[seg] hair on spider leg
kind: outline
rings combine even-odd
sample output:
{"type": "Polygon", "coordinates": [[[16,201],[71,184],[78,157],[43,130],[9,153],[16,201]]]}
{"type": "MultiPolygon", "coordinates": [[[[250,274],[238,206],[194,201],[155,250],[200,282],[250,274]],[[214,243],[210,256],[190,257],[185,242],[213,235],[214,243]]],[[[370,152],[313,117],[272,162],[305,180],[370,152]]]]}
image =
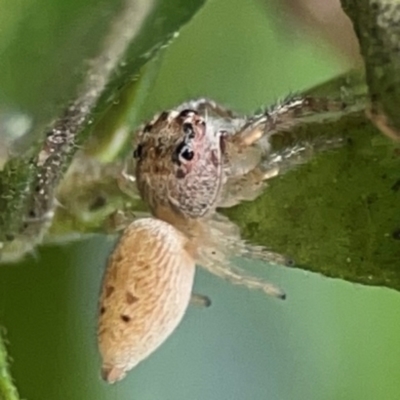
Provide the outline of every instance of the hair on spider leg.
{"type": "Polygon", "coordinates": [[[284,291],[273,284],[263,279],[248,274],[241,269],[233,265],[230,257],[229,257],[217,249],[213,248],[207,248],[207,246],[202,246],[198,253],[198,257],[197,261],[199,265],[212,274],[229,282],[235,285],[241,285],[253,290],[260,290],[269,296],[275,297],[283,300],[286,299],[286,294],[284,291]]]}
{"type": "Polygon", "coordinates": [[[347,103],[341,99],[332,99],[323,97],[301,96],[292,94],[266,108],[263,112],[255,114],[248,118],[240,133],[240,135],[243,145],[249,146],[265,137],[267,141],[272,135],[283,132],[287,132],[296,127],[307,123],[318,122],[337,119],[345,113],[347,114],[358,111],[363,108],[363,105],[347,103]]]}
{"type": "Polygon", "coordinates": [[[243,241],[243,247],[239,250],[241,256],[255,260],[263,261],[274,265],[292,267],[296,265],[295,259],[274,252],[268,251],[265,247],[253,245],[243,241]]]}
{"type": "Polygon", "coordinates": [[[250,245],[240,237],[240,231],[237,226],[222,215],[216,214],[207,224],[200,240],[201,245],[198,246],[196,262],[202,267],[211,273],[236,285],[241,285],[251,289],[261,290],[268,295],[282,299],[286,298],[285,292],[268,281],[250,275],[233,264],[234,257],[241,257],[264,261],[270,264],[285,266],[293,265],[293,261],[287,257],[267,250],[262,246],[250,245]]]}
{"type": "Polygon", "coordinates": [[[260,290],[269,296],[275,297],[283,300],[287,297],[285,292],[273,284],[261,278],[258,278],[247,274],[239,268],[230,266],[229,263],[220,264],[214,263],[206,262],[201,264],[201,266],[211,273],[227,281],[232,284],[244,286],[249,289],[254,290],[260,290]]]}

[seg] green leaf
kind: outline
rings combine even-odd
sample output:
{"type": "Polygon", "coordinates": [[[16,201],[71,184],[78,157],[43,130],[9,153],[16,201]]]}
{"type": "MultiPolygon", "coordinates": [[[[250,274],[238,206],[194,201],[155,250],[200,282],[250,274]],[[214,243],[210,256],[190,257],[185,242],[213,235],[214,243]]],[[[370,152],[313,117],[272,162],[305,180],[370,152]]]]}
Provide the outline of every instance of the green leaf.
{"type": "Polygon", "coordinates": [[[8,361],[5,343],[4,342],[4,335],[0,335],[0,400],[19,400],[19,396],[16,388],[13,383],[12,378],[9,371],[8,365],[8,361]]]}
{"type": "MultiPolygon", "coordinates": [[[[400,197],[400,146],[381,134],[367,119],[363,111],[330,123],[317,123],[297,130],[293,134],[294,138],[305,136],[311,139],[322,135],[327,138],[344,137],[345,141],[341,148],[319,154],[310,162],[278,178],[271,180],[267,189],[256,201],[245,203],[226,211],[227,215],[239,225],[245,238],[254,243],[260,244],[294,258],[299,268],[350,281],[369,285],[384,286],[400,290],[400,272],[398,266],[400,255],[400,225],[397,216],[400,197]]],[[[357,71],[343,77],[339,77],[309,92],[310,94],[328,96],[336,98],[344,94],[366,103],[366,86],[362,72],[357,71]]]]}

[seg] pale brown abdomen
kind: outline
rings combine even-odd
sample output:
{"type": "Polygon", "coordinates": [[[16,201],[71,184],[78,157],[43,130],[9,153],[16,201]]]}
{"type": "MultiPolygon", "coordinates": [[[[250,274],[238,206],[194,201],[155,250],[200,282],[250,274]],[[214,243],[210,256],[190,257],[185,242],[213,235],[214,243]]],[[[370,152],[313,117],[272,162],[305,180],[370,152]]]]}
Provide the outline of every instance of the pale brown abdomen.
{"type": "Polygon", "coordinates": [[[175,329],[183,317],[190,300],[195,271],[195,262],[186,249],[188,239],[171,225],[158,219],[148,218],[135,221],[125,230],[109,260],[103,283],[99,312],[98,343],[103,362],[102,369],[102,378],[110,384],[123,378],[127,372],[147,357],[161,345],[175,329]]]}

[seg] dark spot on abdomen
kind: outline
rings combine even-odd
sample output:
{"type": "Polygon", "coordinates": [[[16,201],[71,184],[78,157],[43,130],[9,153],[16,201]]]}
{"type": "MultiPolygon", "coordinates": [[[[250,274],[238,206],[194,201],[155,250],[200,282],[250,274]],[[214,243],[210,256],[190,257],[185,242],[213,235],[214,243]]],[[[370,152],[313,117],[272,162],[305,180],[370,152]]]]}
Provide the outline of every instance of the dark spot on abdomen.
{"type": "Polygon", "coordinates": [[[120,317],[122,321],[126,323],[130,322],[131,319],[130,316],[126,315],[121,315],[120,317]]]}
{"type": "Polygon", "coordinates": [[[107,286],[106,288],[105,295],[107,299],[114,291],[116,289],[112,286],[107,286]]]}
{"type": "Polygon", "coordinates": [[[128,304],[132,304],[138,301],[139,299],[139,298],[135,296],[130,292],[128,292],[130,291],[126,292],[126,301],[128,304]]]}

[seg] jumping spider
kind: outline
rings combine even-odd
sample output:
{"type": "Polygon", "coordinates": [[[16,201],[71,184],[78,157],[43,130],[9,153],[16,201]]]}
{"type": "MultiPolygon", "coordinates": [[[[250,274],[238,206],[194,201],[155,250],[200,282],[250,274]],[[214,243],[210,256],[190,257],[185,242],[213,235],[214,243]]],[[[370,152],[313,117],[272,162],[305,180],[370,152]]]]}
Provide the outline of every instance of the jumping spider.
{"type": "Polygon", "coordinates": [[[312,152],[336,146],[340,141],[327,142],[322,136],[312,141],[299,139],[277,150],[272,147],[273,137],[290,135],[291,129],[316,117],[320,120],[333,117],[349,108],[344,102],[307,97],[291,97],[268,110],[251,117],[241,117],[211,101],[201,99],[184,103],[173,110],[156,115],[151,122],[143,126],[135,135],[132,154],[126,163],[121,180],[121,189],[133,195],[139,195],[149,207],[152,217],[135,220],[124,231],[108,263],[101,295],[98,334],[99,347],[103,362],[102,376],[109,384],[122,379],[126,373],[158,348],[179,324],[190,302],[196,264],[232,283],[262,290],[269,295],[284,299],[284,292],[270,283],[248,275],[231,265],[232,257],[251,257],[282,265],[291,265],[292,261],[286,257],[246,243],[240,237],[238,227],[217,212],[218,208],[231,207],[244,200],[253,200],[261,193],[269,179],[304,161],[312,152]]]}

